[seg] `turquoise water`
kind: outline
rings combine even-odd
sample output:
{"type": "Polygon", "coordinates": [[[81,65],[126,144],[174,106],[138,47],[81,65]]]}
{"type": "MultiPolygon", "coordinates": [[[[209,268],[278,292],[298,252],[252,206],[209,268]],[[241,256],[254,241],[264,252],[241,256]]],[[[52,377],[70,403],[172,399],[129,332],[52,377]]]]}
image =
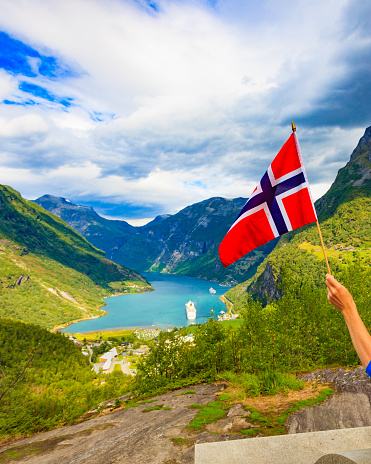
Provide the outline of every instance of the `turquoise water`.
{"type": "Polygon", "coordinates": [[[62,330],[62,332],[75,333],[90,332],[102,330],[125,328],[146,328],[154,326],[159,327],[163,330],[167,328],[188,326],[191,322],[186,317],[185,304],[190,300],[194,302],[197,312],[197,317],[192,323],[202,323],[210,316],[212,309],[217,314],[227,309],[218,297],[229,289],[213,282],[186,276],[146,273],[142,273],[151,284],[155,290],[149,293],[121,295],[104,299],[107,304],[104,308],[109,314],[101,318],[78,322],[62,330]],[[209,290],[210,286],[216,290],[216,294],[210,294],[209,290]]]}

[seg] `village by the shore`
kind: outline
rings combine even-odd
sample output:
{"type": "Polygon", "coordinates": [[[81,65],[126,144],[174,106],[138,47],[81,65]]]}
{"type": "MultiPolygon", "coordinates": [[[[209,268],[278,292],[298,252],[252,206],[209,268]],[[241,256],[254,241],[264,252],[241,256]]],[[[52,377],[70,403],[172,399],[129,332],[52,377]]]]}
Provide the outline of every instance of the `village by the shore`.
{"type": "MultiPolygon", "coordinates": [[[[76,345],[81,348],[82,353],[87,356],[92,364],[92,369],[96,372],[111,373],[117,370],[121,371],[125,374],[134,376],[136,373],[136,366],[140,359],[148,354],[150,348],[149,344],[157,343],[162,329],[156,327],[145,328],[106,330],[96,332],[80,334],[65,334],[76,345]],[[102,352],[102,347],[106,347],[111,346],[111,348],[102,352]]],[[[217,318],[217,322],[236,320],[240,315],[232,313],[231,306],[226,304],[228,301],[221,300],[227,305],[228,311],[221,311],[217,318]]],[[[184,342],[193,343],[193,333],[179,337],[184,342]]],[[[173,330],[168,327],[167,331],[173,330]]]]}

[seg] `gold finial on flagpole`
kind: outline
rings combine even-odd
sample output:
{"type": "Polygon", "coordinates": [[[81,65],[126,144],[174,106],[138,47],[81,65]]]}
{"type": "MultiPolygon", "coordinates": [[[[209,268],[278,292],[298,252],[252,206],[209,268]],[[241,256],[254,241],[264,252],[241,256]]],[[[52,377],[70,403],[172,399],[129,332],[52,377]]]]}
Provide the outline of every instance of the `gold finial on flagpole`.
{"type": "Polygon", "coordinates": [[[292,131],[295,132],[296,132],[296,127],[293,121],[292,122],[292,131]]]}

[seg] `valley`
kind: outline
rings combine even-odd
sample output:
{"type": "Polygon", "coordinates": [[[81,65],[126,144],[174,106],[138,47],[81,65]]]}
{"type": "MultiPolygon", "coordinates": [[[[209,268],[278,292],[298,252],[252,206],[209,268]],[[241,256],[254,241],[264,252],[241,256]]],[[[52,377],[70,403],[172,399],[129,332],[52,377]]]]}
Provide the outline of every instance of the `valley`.
{"type": "MultiPolygon", "coordinates": [[[[10,187],[2,186],[0,190],[0,316],[0,361],[3,399],[0,403],[1,438],[5,441],[42,432],[56,444],[62,438],[56,428],[64,425],[77,428],[67,430],[73,455],[85,456],[79,445],[106,428],[121,436],[112,419],[119,421],[129,418],[134,428],[133,435],[142,441],[144,454],[152,449],[144,437],[135,434],[143,417],[163,417],[166,422],[176,410],[179,420],[169,432],[167,452],[154,449],[157,456],[192,463],[194,442],[210,441],[288,433],[294,427],[305,429],[306,414],[298,410],[331,397],[333,390],[345,395],[345,376],[354,391],[353,381],[369,382],[354,350],[343,317],[328,304],[324,280],[326,270],[316,230],[311,226],[289,233],[243,259],[237,266],[223,270],[216,257],[218,241],[245,200],[214,198],[189,206],[175,215],[163,217],[151,224],[138,228],[97,217],[93,210],[73,204],[61,198],[47,196],[50,211],[57,205],[59,215],[70,214],[67,219],[76,229],[37,204],[24,199],[10,187]],[[146,341],[146,350],[132,359],[134,367],[127,376],[120,370],[104,373],[99,369],[95,372],[80,347],[60,333],[51,333],[53,327],[81,319],[101,316],[103,298],[114,293],[147,292],[153,289],[139,270],[194,275],[236,285],[225,293],[226,299],[241,316],[235,323],[219,322],[212,317],[202,324],[158,331],[146,341]],[[306,391],[296,405],[271,407],[268,411],[261,404],[274,404],[276,395],[300,395],[306,391]],[[195,403],[191,397],[201,392],[203,387],[214,392],[195,403]],[[226,419],[233,407],[240,411],[235,421],[226,419]],[[189,396],[180,408],[174,395],[189,396]],[[327,380],[312,384],[314,374],[327,380]],[[192,435],[189,426],[203,431],[192,435]],[[291,419],[297,412],[301,425],[291,419]],[[223,393],[215,395],[219,385],[223,385],[223,393]],[[97,248],[98,243],[106,246],[105,251],[97,248]],[[120,263],[129,263],[133,270],[120,263]]],[[[317,203],[323,236],[332,272],[351,291],[366,327],[371,327],[369,297],[371,285],[371,128],[368,128],[348,163],[339,173],[332,187],[317,203]]],[[[141,342],[135,333],[111,333],[105,342],[94,340],[106,350],[128,343],[140,349],[141,342]]],[[[335,413],[340,411],[340,402],[335,398],[323,403],[335,413]]],[[[353,397],[356,410],[370,400],[358,394],[353,397]]],[[[37,441],[35,437],[18,444],[28,454],[28,444],[37,441]]],[[[133,459],[133,445],[129,440],[126,445],[128,459],[133,459]]],[[[1,457],[12,463],[9,444],[1,457]]],[[[91,342],[82,335],[82,345],[93,350],[91,342]]],[[[51,451],[44,443],[36,452],[51,451]]],[[[368,424],[366,414],[356,426],[368,424]]],[[[317,427],[334,427],[329,422],[317,427]]]]}
{"type": "Polygon", "coordinates": [[[106,313],[101,308],[105,304],[103,298],[113,294],[128,291],[131,285],[137,285],[138,291],[151,290],[150,285],[141,275],[106,259],[103,252],[92,246],[79,234],[58,218],[37,205],[22,198],[19,193],[7,186],[0,186],[0,316],[37,324],[50,329],[78,320],[101,316],[106,313]]]}
{"type": "Polygon", "coordinates": [[[234,285],[254,275],[258,266],[272,250],[277,242],[276,240],[251,252],[250,254],[226,269],[220,263],[218,255],[219,244],[247,200],[243,198],[230,199],[220,198],[212,198],[190,206],[171,216],[160,217],[145,226],[139,227],[132,227],[124,221],[113,221],[102,218],[91,208],[76,205],[62,198],[46,195],[34,201],[64,220],[94,245],[104,250],[107,258],[140,272],[151,272],[172,273],[207,279],[229,285],[234,285]]]}

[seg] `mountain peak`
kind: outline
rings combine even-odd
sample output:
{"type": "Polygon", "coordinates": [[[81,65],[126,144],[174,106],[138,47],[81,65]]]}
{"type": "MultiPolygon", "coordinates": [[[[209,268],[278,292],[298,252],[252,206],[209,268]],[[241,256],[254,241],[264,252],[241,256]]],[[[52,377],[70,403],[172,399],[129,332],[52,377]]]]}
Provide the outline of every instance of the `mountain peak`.
{"type": "Polygon", "coordinates": [[[341,204],[351,200],[359,196],[371,197],[371,126],[366,129],[364,134],[351,155],[350,159],[346,166],[340,169],[334,182],[329,190],[321,199],[316,202],[316,207],[321,219],[324,219],[332,215],[341,204]]]}
{"type": "MultiPolygon", "coordinates": [[[[358,161],[362,157],[366,158],[366,162],[371,163],[371,126],[367,128],[366,127],[365,133],[361,138],[357,146],[354,150],[351,156],[350,161],[350,162],[354,162],[358,161]]],[[[368,167],[370,171],[370,163],[368,167]]]]}

